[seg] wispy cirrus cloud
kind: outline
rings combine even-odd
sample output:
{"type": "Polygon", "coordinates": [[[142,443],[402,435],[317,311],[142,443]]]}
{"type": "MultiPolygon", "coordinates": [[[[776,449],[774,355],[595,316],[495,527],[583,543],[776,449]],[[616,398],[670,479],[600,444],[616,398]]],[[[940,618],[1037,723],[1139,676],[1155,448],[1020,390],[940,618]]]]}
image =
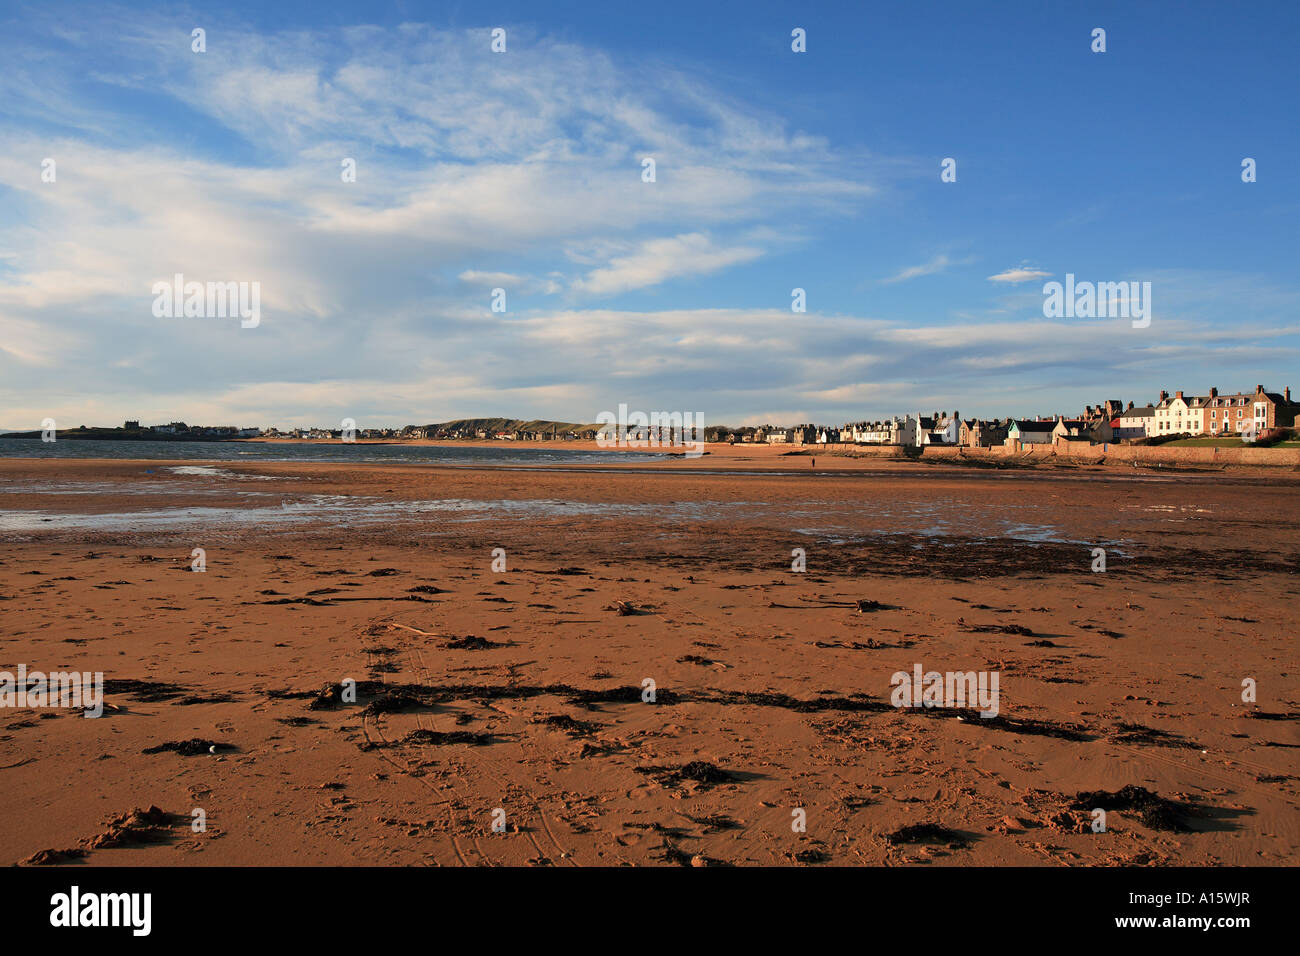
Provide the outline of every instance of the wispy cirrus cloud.
{"type": "Polygon", "coordinates": [[[946,254],[940,254],[925,263],[905,268],[894,275],[880,280],[880,284],[887,285],[894,284],[925,276],[937,274],[947,271],[950,266],[968,264],[976,260],[972,257],[954,259],[946,254]]]}
{"type": "MultiPolygon", "coordinates": [[[[820,139],[789,130],[781,117],[758,111],[671,70],[616,63],[603,52],[517,29],[509,55],[490,54],[485,31],[435,29],[425,25],[269,32],[228,22],[208,30],[208,53],[191,52],[189,18],[144,17],[124,28],[115,18],[88,13],[71,32],[50,23],[50,48],[75,52],[89,67],[80,75],[49,50],[13,48],[15,68],[0,74],[0,95],[23,98],[16,84],[43,92],[42,114],[59,118],[64,130],[53,140],[33,115],[18,112],[1,121],[0,187],[9,189],[24,213],[1,224],[0,322],[34,321],[55,305],[70,310],[58,319],[92,349],[100,328],[79,326],[83,308],[134,326],[151,283],[179,272],[196,279],[260,281],[269,324],[297,337],[322,320],[348,315],[371,324],[415,306],[468,307],[483,276],[514,277],[512,292],[553,295],[566,288],[590,300],[722,271],[785,243],[763,228],[790,212],[841,215],[874,191],[859,165],[820,139]],[[166,104],[176,123],[141,124],[135,115],[140,99],[166,104]],[[46,155],[58,161],[58,181],[42,183],[36,163],[46,155]],[[650,154],[659,164],[658,182],[641,181],[641,159],[650,154]],[[356,160],[356,182],[342,183],[338,170],[344,157],[356,160]],[[579,246],[589,252],[581,263],[566,253],[579,246]]],[[[18,362],[31,350],[9,350],[18,362]]]]}
{"type": "Polygon", "coordinates": [[[987,277],[988,281],[1001,283],[1018,284],[1049,276],[1051,273],[1032,268],[1018,267],[987,277]]]}

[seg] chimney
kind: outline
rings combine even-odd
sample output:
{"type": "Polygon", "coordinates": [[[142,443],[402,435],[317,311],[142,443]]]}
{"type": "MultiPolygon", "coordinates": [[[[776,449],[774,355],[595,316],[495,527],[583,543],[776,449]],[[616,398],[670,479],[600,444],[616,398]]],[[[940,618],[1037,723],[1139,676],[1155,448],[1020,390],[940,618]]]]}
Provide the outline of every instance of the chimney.
{"type": "Polygon", "coordinates": [[[1168,392],[1164,390],[1160,391],[1160,402],[1163,402],[1168,399],[1168,392]]]}
{"type": "Polygon", "coordinates": [[[1291,400],[1290,395],[1290,390],[1288,386],[1284,390],[1284,401],[1289,404],[1291,400]]]}
{"type": "Polygon", "coordinates": [[[1264,387],[1261,385],[1257,385],[1256,388],[1256,394],[1262,393],[1264,391],[1264,387]]]}
{"type": "Polygon", "coordinates": [[[1212,398],[1216,398],[1218,395],[1217,387],[1212,387],[1209,391],[1209,396],[1212,398]]]}
{"type": "Polygon", "coordinates": [[[1176,393],[1176,398],[1181,400],[1182,399],[1183,399],[1184,394],[1182,390],[1178,390],[1176,393]]]}
{"type": "Polygon", "coordinates": [[[1131,399],[1128,405],[1128,409],[1130,410],[1134,408],[1134,403],[1131,399]]]}

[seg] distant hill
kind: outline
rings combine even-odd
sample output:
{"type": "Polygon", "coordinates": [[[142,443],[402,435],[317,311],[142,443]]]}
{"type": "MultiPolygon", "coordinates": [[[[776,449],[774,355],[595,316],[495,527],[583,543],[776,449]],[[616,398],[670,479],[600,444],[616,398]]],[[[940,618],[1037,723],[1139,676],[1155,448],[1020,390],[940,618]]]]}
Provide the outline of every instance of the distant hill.
{"type": "Polygon", "coordinates": [[[519,431],[549,432],[553,429],[559,434],[582,429],[594,429],[599,425],[541,420],[524,420],[496,417],[486,418],[462,419],[422,426],[431,430],[464,430],[472,432],[483,430],[490,434],[519,431]]]}

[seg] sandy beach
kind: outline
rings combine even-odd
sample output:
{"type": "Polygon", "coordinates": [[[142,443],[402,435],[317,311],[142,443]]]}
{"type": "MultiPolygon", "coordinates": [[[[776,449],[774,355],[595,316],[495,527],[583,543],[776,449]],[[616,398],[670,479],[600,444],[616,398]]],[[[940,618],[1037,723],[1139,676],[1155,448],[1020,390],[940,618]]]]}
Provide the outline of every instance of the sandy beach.
{"type": "Polygon", "coordinates": [[[0,848],[7,863],[119,864],[751,865],[756,864],[1295,865],[1300,849],[1300,680],[1294,672],[1300,477],[1290,468],[1166,474],[1111,466],[1012,470],[793,456],[737,447],[699,459],[621,466],[504,467],[7,459],[0,462],[0,669],[103,671],[106,707],[100,719],[49,707],[0,710],[0,778],[11,801],[0,819],[0,848]],[[995,718],[957,707],[896,708],[891,675],[922,670],[997,673],[1001,694],[995,718]],[[1242,701],[1245,678],[1257,683],[1257,701],[1242,701]],[[1094,809],[1105,809],[1105,832],[1093,832],[1094,809]]]}

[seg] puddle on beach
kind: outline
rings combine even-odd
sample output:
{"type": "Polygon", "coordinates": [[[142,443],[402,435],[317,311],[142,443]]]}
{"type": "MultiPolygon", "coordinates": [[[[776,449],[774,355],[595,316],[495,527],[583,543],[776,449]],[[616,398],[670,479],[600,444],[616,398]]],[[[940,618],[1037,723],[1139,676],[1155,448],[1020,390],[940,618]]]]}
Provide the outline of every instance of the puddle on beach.
{"type": "Polygon", "coordinates": [[[704,520],[718,515],[719,508],[736,509],[749,506],[743,503],[676,504],[672,506],[570,502],[554,500],[481,500],[451,499],[397,502],[352,496],[314,495],[273,506],[257,505],[243,508],[192,506],[106,513],[78,513],[42,511],[0,510],[0,533],[56,529],[127,530],[159,530],[201,527],[281,526],[326,521],[345,526],[389,523],[425,515],[468,521],[510,518],[592,517],[611,518],[651,515],[686,520],[704,520]]]}
{"type": "Polygon", "coordinates": [[[266,481],[285,480],[287,476],[276,476],[272,475],[239,473],[211,465],[189,465],[185,466],[168,466],[160,470],[177,475],[199,477],[205,477],[239,481],[266,481]]]}
{"type": "MultiPolygon", "coordinates": [[[[240,489],[234,492],[246,506],[211,506],[202,504],[203,495],[231,495],[231,491],[208,485],[200,488],[189,482],[143,482],[138,485],[87,483],[0,485],[0,492],[21,492],[34,495],[172,495],[187,502],[169,507],[96,513],[52,509],[32,510],[0,509],[0,534],[26,534],[42,531],[82,530],[119,532],[212,529],[282,528],[324,522],[342,527],[435,521],[469,522],[497,520],[580,519],[651,519],[656,522],[693,523],[743,520],[768,526],[783,525],[794,535],[842,543],[862,541],[877,535],[916,535],[941,543],[946,539],[1001,538],[1040,543],[1081,543],[1050,522],[1008,521],[993,510],[986,513],[968,504],[959,509],[960,520],[953,518],[953,501],[863,502],[860,507],[846,508],[843,501],[801,501],[792,506],[758,501],[634,503],[574,502],[551,499],[476,500],[459,498],[407,501],[343,495],[308,495],[285,499],[269,492],[240,489]]],[[[244,478],[210,466],[182,466],[166,469],[190,478],[244,478]]]]}
{"type": "Polygon", "coordinates": [[[629,520],[679,523],[735,521],[788,528],[791,534],[838,543],[856,543],[880,535],[912,535],[939,543],[977,539],[1006,539],[1045,544],[1085,544],[1052,520],[1060,515],[1054,508],[1018,508],[1014,520],[1001,508],[945,497],[887,498],[856,501],[808,499],[784,503],[750,500],[643,503],[575,502],[552,499],[475,500],[459,498],[407,501],[355,495],[281,495],[271,490],[282,476],[238,473],[216,464],[164,465],[134,481],[0,481],[0,493],[58,497],[86,495],[109,501],[144,495],[172,500],[168,506],[89,513],[61,505],[35,510],[0,509],[0,534],[76,529],[123,532],[210,529],[235,531],[255,526],[281,528],[326,522],[343,527],[407,523],[564,519],[629,520]]]}

